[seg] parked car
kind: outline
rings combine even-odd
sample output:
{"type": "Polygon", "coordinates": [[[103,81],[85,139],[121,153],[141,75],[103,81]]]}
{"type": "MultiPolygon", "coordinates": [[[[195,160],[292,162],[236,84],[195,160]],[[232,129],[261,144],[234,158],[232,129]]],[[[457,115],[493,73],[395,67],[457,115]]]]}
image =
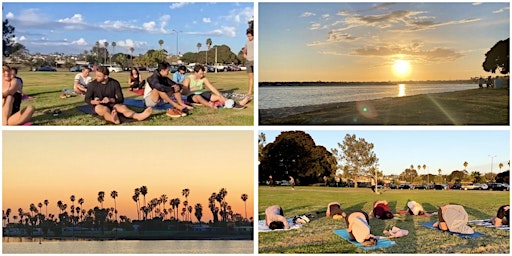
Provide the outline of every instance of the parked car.
{"type": "Polygon", "coordinates": [[[389,187],[391,189],[397,189],[397,185],[395,184],[390,184],[389,187]]]}
{"type": "Polygon", "coordinates": [[[241,68],[239,66],[232,64],[231,64],[226,67],[228,67],[228,71],[241,71],[241,68]]]}
{"type": "Polygon", "coordinates": [[[376,185],[377,189],[384,189],[383,185],[377,185],[377,187],[376,185]]]}
{"type": "Polygon", "coordinates": [[[509,191],[509,185],[504,183],[489,183],[488,185],[488,189],[494,191],[509,191]]]}
{"type": "Polygon", "coordinates": [[[448,188],[448,186],[444,184],[436,184],[433,189],[436,190],[447,190],[448,188]]]}
{"type": "Polygon", "coordinates": [[[462,189],[462,185],[460,184],[453,184],[451,187],[451,189],[458,189],[458,190],[462,189]]]}
{"type": "Polygon", "coordinates": [[[480,187],[477,183],[476,185],[474,184],[463,184],[461,188],[461,189],[466,190],[476,190],[480,189],[480,187]]]}
{"type": "Polygon", "coordinates": [[[488,186],[487,184],[475,183],[474,185],[479,187],[478,190],[488,190],[488,186]]]}
{"type": "Polygon", "coordinates": [[[398,187],[398,189],[413,189],[413,187],[411,185],[407,184],[400,184],[398,187]]]}
{"type": "Polygon", "coordinates": [[[122,67],[113,65],[111,65],[107,66],[107,67],[110,73],[122,72],[123,71],[122,67]]]}
{"type": "Polygon", "coordinates": [[[72,67],[68,70],[71,72],[82,72],[80,71],[84,68],[88,68],[90,66],[86,65],[77,65],[72,67]]]}
{"type": "Polygon", "coordinates": [[[46,71],[55,72],[58,70],[54,67],[50,66],[41,66],[37,68],[36,67],[36,71],[46,71]]]}
{"type": "Polygon", "coordinates": [[[427,186],[422,184],[422,185],[415,186],[414,189],[421,189],[426,190],[427,188],[427,186]]]}

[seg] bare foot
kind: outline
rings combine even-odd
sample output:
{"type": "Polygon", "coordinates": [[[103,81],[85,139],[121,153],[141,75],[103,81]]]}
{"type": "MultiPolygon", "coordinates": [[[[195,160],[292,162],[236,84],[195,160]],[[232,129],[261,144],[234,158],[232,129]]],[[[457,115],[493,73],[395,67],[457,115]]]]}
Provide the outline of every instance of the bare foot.
{"type": "Polygon", "coordinates": [[[151,107],[147,107],[143,112],[134,114],[132,118],[138,121],[142,121],[146,119],[150,116],[152,112],[152,108],[151,107]]]}
{"type": "Polygon", "coordinates": [[[183,110],[185,108],[189,110],[191,110],[195,108],[186,104],[185,104],[181,106],[185,107],[181,110],[183,110]]]}
{"type": "Polygon", "coordinates": [[[116,109],[112,110],[111,115],[112,120],[110,121],[113,122],[115,124],[120,124],[120,121],[116,110],[114,110],[116,109]]]}
{"type": "Polygon", "coordinates": [[[252,95],[247,95],[238,103],[243,106],[244,106],[250,102],[251,101],[252,95]]]}

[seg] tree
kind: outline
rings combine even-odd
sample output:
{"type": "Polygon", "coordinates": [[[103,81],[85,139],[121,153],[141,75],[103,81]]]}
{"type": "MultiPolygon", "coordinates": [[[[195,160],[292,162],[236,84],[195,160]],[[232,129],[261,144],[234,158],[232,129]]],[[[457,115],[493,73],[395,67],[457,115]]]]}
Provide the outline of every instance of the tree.
{"type": "MultiPolygon", "coordinates": [[[[70,201],[72,202],[72,206],[74,209],[74,206],[75,196],[73,195],[70,196],[70,201]]],[[[74,211],[72,211],[72,214],[74,218],[74,211]]]]}
{"type": "Polygon", "coordinates": [[[112,55],[110,57],[110,61],[112,64],[112,57],[115,53],[115,47],[117,46],[116,42],[112,42],[111,47],[112,45],[112,51],[113,49],[112,55]]]}
{"type": "Polygon", "coordinates": [[[210,196],[209,201],[209,208],[212,213],[213,217],[213,222],[216,223],[218,222],[218,211],[219,211],[215,204],[215,203],[217,196],[215,192],[210,196]]]}
{"type": "Polygon", "coordinates": [[[46,216],[48,216],[47,209],[49,202],[46,198],[44,201],[44,203],[46,207],[46,216]]]}
{"type": "Polygon", "coordinates": [[[12,52],[12,47],[14,44],[14,40],[13,40],[15,36],[14,34],[15,28],[11,25],[9,25],[9,23],[8,19],[4,19],[6,20],[3,20],[3,31],[2,29],[3,37],[3,55],[4,57],[8,57],[12,52]]]}
{"type": "Polygon", "coordinates": [[[248,196],[247,194],[243,194],[242,193],[241,198],[244,203],[245,213],[245,217],[247,220],[247,216],[246,203],[247,198],[248,200],[248,196]]]}
{"type": "Polygon", "coordinates": [[[208,51],[210,50],[212,43],[211,37],[210,39],[209,37],[206,41],[207,50],[206,53],[206,65],[208,65],[208,51]]]}
{"type": "Polygon", "coordinates": [[[104,43],[105,51],[105,55],[104,64],[106,64],[106,62],[108,54],[107,47],[108,49],[109,44],[106,40],[104,43]]]}
{"type": "Polygon", "coordinates": [[[164,44],[164,40],[160,39],[158,42],[158,43],[160,46],[160,50],[162,50],[162,45],[164,44]]]}
{"type": "Polygon", "coordinates": [[[114,205],[115,203],[114,210],[115,216],[115,220],[117,223],[117,210],[116,199],[118,196],[118,192],[114,190],[110,192],[112,193],[110,194],[113,199],[114,199],[114,205]]]}
{"type": "Polygon", "coordinates": [[[302,131],[289,131],[281,133],[274,142],[266,144],[262,150],[259,168],[259,180],[264,182],[271,174],[274,180],[288,180],[289,175],[300,179],[302,184],[311,184],[321,182],[323,176],[330,176],[335,173],[337,164],[336,159],[325,147],[315,145],[314,141],[310,135],[302,131]]]}
{"type": "Polygon", "coordinates": [[[480,172],[474,171],[469,175],[473,178],[472,182],[477,183],[479,183],[483,181],[483,177],[482,177],[480,172]]]}
{"type": "Polygon", "coordinates": [[[332,149],[333,154],[337,157],[339,164],[340,162],[339,169],[343,170],[346,178],[352,179],[356,180],[355,185],[357,188],[357,182],[360,177],[365,176],[374,176],[378,163],[378,159],[376,155],[373,151],[374,145],[368,142],[363,138],[357,139],[355,135],[346,134],[343,143],[338,143],[338,149],[332,149]]]}
{"type": "Polygon", "coordinates": [[[198,42],[196,46],[198,49],[197,53],[198,52],[199,54],[200,49],[202,46],[202,44],[198,42]]]}
{"type": "Polygon", "coordinates": [[[98,197],[97,199],[100,204],[101,204],[101,208],[103,208],[103,203],[105,195],[105,192],[103,191],[99,191],[98,193],[98,197]]]}
{"type": "Polygon", "coordinates": [[[501,173],[501,169],[503,168],[503,163],[499,163],[498,167],[499,167],[501,173]]]}
{"type": "Polygon", "coordinates": [[[266,143],[266,137],[264,133],[262,132],[261,132],[258,137],[258,160],[261,161],[262,157],[262,155],[263,149],[266,143]]]}
{"type": "Polygon", "coordinates": [[[509,73],[509,64],[510,60],[509,55],[510,41],[508,37],[506,40],[501,40],[496,43],[485,55],[486,56],[485,60],[482,64],[484,71],[488,72],[495,73],[497,69],[500,69],[501,74],[505,74],[509,73]]]}
{"type": "Polygon", "coordinates": [[[129,50],[131,54],[131,63],[132,61],[131,65],[133,65],[133,53],[135,49],[132,47],[131,46],[129,50]]]}
{"type": "Polygon", "coordinates": [[[146,195],[148,192],[148,190],[146,186],[141,186],[139,191],[141,191],[139,192],[143,195],[144,201],[144,205],[146,205],[146,195]]]}
{"type": "Polygon", "coordinates": [[[468,163],[466,160],[463,164],[464,168],[465,171],[468,165],[468,163]]]}
{"type": "Polygon", "coordinates": [[[202,215],[202,205],[199,203],[197,203],[194,208],[195,210],[195,216],[200,224],[201,221],[202,215]]]}

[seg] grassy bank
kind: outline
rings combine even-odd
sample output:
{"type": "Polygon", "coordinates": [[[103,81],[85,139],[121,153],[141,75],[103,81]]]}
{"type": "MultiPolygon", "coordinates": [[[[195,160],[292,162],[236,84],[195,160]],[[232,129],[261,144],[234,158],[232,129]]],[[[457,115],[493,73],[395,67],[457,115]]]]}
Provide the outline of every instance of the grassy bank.
{"type": "MultiPolygon", "coordinates": [[[[341,203],[343,209],[348,212],[362,209],[369,212],[374,201],[379,199],[388,200],[391,210],[396,211],[405,209],[407,200],[414,200],[421,203],[427,212],[433,212],[441,205],[450,203],[463,205],[468,213],[469,220],[490,218],[495,215],[499,206],[510,203],[509,193],[500,191],[463,191],[389,190],[379,195],[373,194],[369,188],[336,188],[314,187],[296,187],[294,191],[287,187],[259,187],[258,219],[263,219],[266,207],[276,204],[281,205],[286,217],[313,212],[321,212],[318,217],[301,228],[287,231],[259,233],[259,253],[358,253],[365,252],[334,234],[333,230],[346,228],[345,220],[335,220],[325,217],[325,212],[328,202],[335,201],[341,203]]],[[[418,217],[406,216],[398,220],[386,220],[370,219],[372,234],[383,236],[383,231],[395,225],[399,228],[409,230],[409,235],[395,240],[397,244],[391,247],[370,252],[381,253],[420,253],[424,254],[435,253],[510,253],[509,231],[500,230],[477,226],[476,230],[486,235],[482,238],[464,239],[420,226],[420,222],[436,221],[436,216],[428,217],[418,217]]]]}
{"type": "MultiPolygon", "coordinates": [[[[70,125],[74,126],[91,125],[103,125],[108,124],[104,121],[83,113],[77,109],[78,106],[85,105],[84,98],[80,96],[62,99],[58,97],[63,89],[68,88],[72,89],[74,76],[78,73],[60,72],[20,72],[19,74],[24,81],[24,93],[34,97],[35,99],[23,101],[22,106],[33,105],[36,109],[33,120],[34,125],[70,125]],[[44,110],[53,110],[59,108],[62,112],[59,117],[55,117],[51,114],[44,114],[44,110]]],[[[142,122],[131,122],[123,125],[149,125],[192,126],[211,126],[215,125],[230,126],[246,126],[253,125],[254,115],[253,103],[249,103],[247,108],[242,110],[226,109],[220,109],[212,110],[205,107],[197,107],[191,111],[191,115],[183,118],[172,119],[165,115],[165,111],[161,110],[153,110],[153,113],[149,119],[142,122]]],[[[244,72],[223,72],[221,73],[208,73],[207,76],[212,83],[222,92],[247,93],[247,74],[244,72]]],[[[112,77],[120,82],[123,89],[124,98],[133,98],[142,99],[142,96],[137,95],[128,91],[128,72],[112,73],[112,77]]],[[[148,72],[141,72],[142,78],[145,79],[151,74],[148,72]]],[[[142,111],[143,109],[129,107],[138,112],[142,111]]]]}
{"type": "Polygon", "coordinates": [[[302,107],[271,109],[259,110],[259,124],[264,125],[391,125],[509,125],[509,90],[501,89],[473,89],[461,91],[419,95],[396,98],[386,98],[357,103],[353,102],[336,103],[302,107]]]}

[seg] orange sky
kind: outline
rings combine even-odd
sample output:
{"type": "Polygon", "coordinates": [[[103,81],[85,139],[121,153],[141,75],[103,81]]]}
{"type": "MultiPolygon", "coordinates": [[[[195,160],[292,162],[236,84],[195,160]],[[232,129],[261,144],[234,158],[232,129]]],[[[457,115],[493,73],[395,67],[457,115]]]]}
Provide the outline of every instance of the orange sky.
{"type": "MultiPolygon", "coordinates": [[[[224,187],[228,191],[226,201],[231,205],[234,212],[245,216],[244,204],[240,197],[244,192],[250,198],[246,201],[248,218],[253,216],[254,194],[254,137],[252,131],[104,131],[3,131],[3,197],[2,209],[11,208],[14,215],[21,206],[27,212],[31,203],[37,204],[49,199],[48,213],[58,214],[57,201],[61,200],[68,205],[68,212],[71,205],[70,196],[76,195],[75,208],[79,197],[85,199],[83,208],[88,209],[98,206],[97,195],[100,190],[106,193],[103,207],[114,207],[114,202],[109,193],[113,190],[118,191],[117,206],[119,215],[125,215],[132,219],[137,219],[135,203],[132,199],[135,188],[144,185],[148,188],[146,202],[165,193],[170,199],[179,197],[181,202],[185,200],[181,193],[184,188],[190,188],[189,205],[203,204],[203,220],[211,220],[212,216],[208,206],[208,196],[224,187]]],[[[171,208],[168,201],[165,208],[171,208]]],[[[46,211],[43,205],[42,213],[46,211]]]]}

